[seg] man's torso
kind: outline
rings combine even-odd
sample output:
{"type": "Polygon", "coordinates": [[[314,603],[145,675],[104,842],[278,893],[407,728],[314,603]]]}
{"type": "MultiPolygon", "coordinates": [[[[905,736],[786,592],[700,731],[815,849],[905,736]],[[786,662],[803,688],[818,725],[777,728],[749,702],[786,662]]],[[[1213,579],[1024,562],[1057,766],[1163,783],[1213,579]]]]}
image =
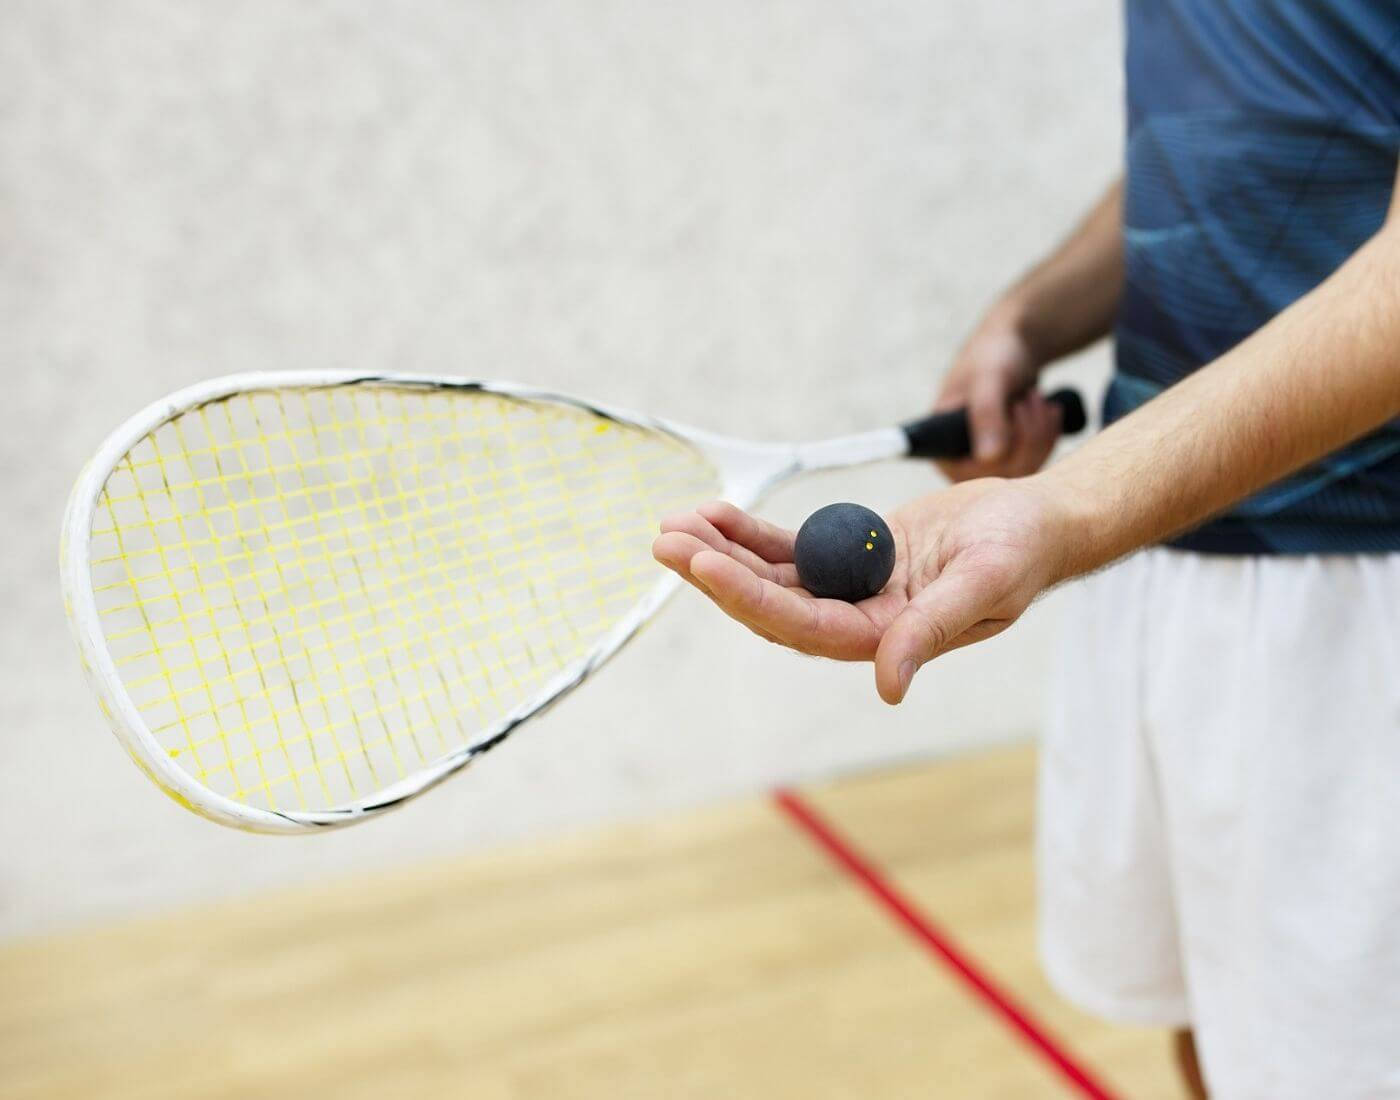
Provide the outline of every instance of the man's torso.
{"type": "MultiPolygon", "coordinates": [[[[1105,402],[1105,420],[1116,419],[1191,371],[1221,355],[1327,277],[1381,225],[1389,206],[1400,148],[1400,0],[1127,0],[1127,174],[1124,230],[1126,281],[1117,327],[1117,370],[1105,402]]],[[[1255,496],[1176,543],[1186,548],[1235,553],[1400,551],[1400,424],[1393,424],[1255,496]]]]}

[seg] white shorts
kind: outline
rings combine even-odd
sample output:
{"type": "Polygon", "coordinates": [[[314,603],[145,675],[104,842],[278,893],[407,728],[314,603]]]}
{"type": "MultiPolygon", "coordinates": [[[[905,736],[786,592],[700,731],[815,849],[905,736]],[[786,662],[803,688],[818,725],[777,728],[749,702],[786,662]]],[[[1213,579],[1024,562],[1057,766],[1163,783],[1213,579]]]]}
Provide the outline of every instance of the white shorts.
{"type": "Polygon", "coordinates": [[[1049,978],[1070,1001],[1114,1020],[1193,1028],[1213,1100],[1343,1100],[1400,1096],[1400,556],[1219,558],[1155,548],[1079,583],[1070,594],[1041,763],[1038,850],[1041,954],[1049,978]]]}

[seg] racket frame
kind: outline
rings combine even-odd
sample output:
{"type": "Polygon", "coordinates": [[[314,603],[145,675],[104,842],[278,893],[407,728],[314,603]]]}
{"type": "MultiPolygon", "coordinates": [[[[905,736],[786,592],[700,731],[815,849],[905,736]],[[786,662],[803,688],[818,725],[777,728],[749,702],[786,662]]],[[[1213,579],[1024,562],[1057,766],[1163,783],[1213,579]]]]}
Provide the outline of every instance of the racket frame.
{"type": "Polygon", "coordinates": [[[395,388],[490,394],[526,402],[570,406],[624,425],[666,434],[696,450],[716,468],[722,498],[749,508],[779,483],[811,471],[900,457],[908,453],[910,440],[901,428],[889,428],[803,444],[751,442],[721,435],[548,390],[513,383],[410,373],[325,371],[247,372],[208,380],[163,397],[127,419],[105,441],[81,471],[65,509],[60,552],[60,581],[67,616],[89,680],[116,736],[136,764],[163,791],[182,806],[221,824],[260,833],[300,833],[356,823],[393,809],[457,773],[586,680],[626,644],[678,588],[681,580],[669,571],[600,638],[590,653],[563,668],[541,688],[540,693],[486,728],[476,740],[354,803],[307,811],[273,810],[245,804],[209,789],[180,767],[159,743],[126,688],[106,639],[97,603],[90,562],[92,525],[104,488],[121,461],[142,440],[186,412],[237,395],[293,389],[327,389],[375,384],[395,388]]]}

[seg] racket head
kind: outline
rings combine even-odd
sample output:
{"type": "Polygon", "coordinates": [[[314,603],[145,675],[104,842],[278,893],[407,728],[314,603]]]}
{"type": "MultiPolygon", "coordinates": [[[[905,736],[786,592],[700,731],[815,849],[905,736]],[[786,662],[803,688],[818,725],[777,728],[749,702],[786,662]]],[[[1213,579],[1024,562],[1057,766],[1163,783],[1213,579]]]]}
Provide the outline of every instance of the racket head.
{"type": "Polygon", "coordinates": [[[725,492],[745,503],[790,460],[792,451],[738,443],[549,392],[503,383],[405,375],[299,372],[237,375],[194,386],[151,405],[114,431],[81,473],[68,503],[61,550],[62,594],[82,660],[109,724],[138,766],[180,805],[221,823],[260,832],[297,832],[353,823],[399,805],[458,771],[582,681],[617,651],[664,602],[677,582],[653,564],[648,549],[659,516],[725,492]]]}

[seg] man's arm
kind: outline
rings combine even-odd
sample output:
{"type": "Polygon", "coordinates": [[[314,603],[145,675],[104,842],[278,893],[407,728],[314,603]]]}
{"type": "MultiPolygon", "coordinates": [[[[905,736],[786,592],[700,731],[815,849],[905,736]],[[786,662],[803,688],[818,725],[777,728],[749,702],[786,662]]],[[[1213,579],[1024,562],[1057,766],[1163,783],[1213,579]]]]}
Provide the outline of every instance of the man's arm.
{"type": "Polygon", "coordinates": [[[1122,181],[1116,182],[1057,249],[1016,283],[988,311],[959,352],[943,380],[936,408],[969,407],[975,458],[941,464],[947,476],[956,481],[985,476],[1021,476],[1035,471],[1047,458],[1059,433],[1058,416],[1042,402],[1030,402],[1026,396],[1043,367],[1096,341],[1110,330],[1122,288],[1122,181]]]}
{"type": "Polygon", "coordinates": [[[1121,179],[1115,182],[1058,249],[1009,290],[1002,303],[1015,317],[1017,326],[1041,363],[1047,363],[1078,351],[1106,335],[1111,328],[1123,287],[1123,254],[1122,239],[1123,191],[1121,179]]]}
{"type": "Polygon", "coordinates": [[[1395,213],[1378,233],[1322,284],[1228,353],[1144,405],[1049,471],[1016,480],[982,479],[918,498],[889,517],[901,554],[892,583],[878,596],[854,606],[813,598],[798,587],[790,569],[792,536],[720,503],[667,521],[653,551],[729,614],[765,637],[806,652],[852,660],[874,659],[877,689],[887,703],[901,702],[917,669],[945,651],[995,635],[1015,621],[1040,591],[1206,519],[1215,511],[1400,415],[1400,213],[1395,213]]]}
{"type": "Polygon", "coordinates": [[[1400,216],[1393,210],[1385,225],[1329,278],[1230,351],[1130,414],[1055,467],[1021,483],[1007,482],[933,522],[940,529],[933,549],[934,575],[883,633],[876,652],[877,686],[887,702],[901,701],[914,671],[933,657],[1008,626],[1039,591],[1202,522],[1215,512],[1400,415],[1400,216]]]}
{"type": "Polygon", "coordinates": [[[1191,528],[1236,501],[1400,415],[1400,218],[1393,214],[1383,228],[1329,278],[1230,351],[1121,420],[1038,478],[1044,489],[1072,509],[1077,538],[1063,569],[1066,576],[1092,570],[1131,550],[1191,528]]]}

